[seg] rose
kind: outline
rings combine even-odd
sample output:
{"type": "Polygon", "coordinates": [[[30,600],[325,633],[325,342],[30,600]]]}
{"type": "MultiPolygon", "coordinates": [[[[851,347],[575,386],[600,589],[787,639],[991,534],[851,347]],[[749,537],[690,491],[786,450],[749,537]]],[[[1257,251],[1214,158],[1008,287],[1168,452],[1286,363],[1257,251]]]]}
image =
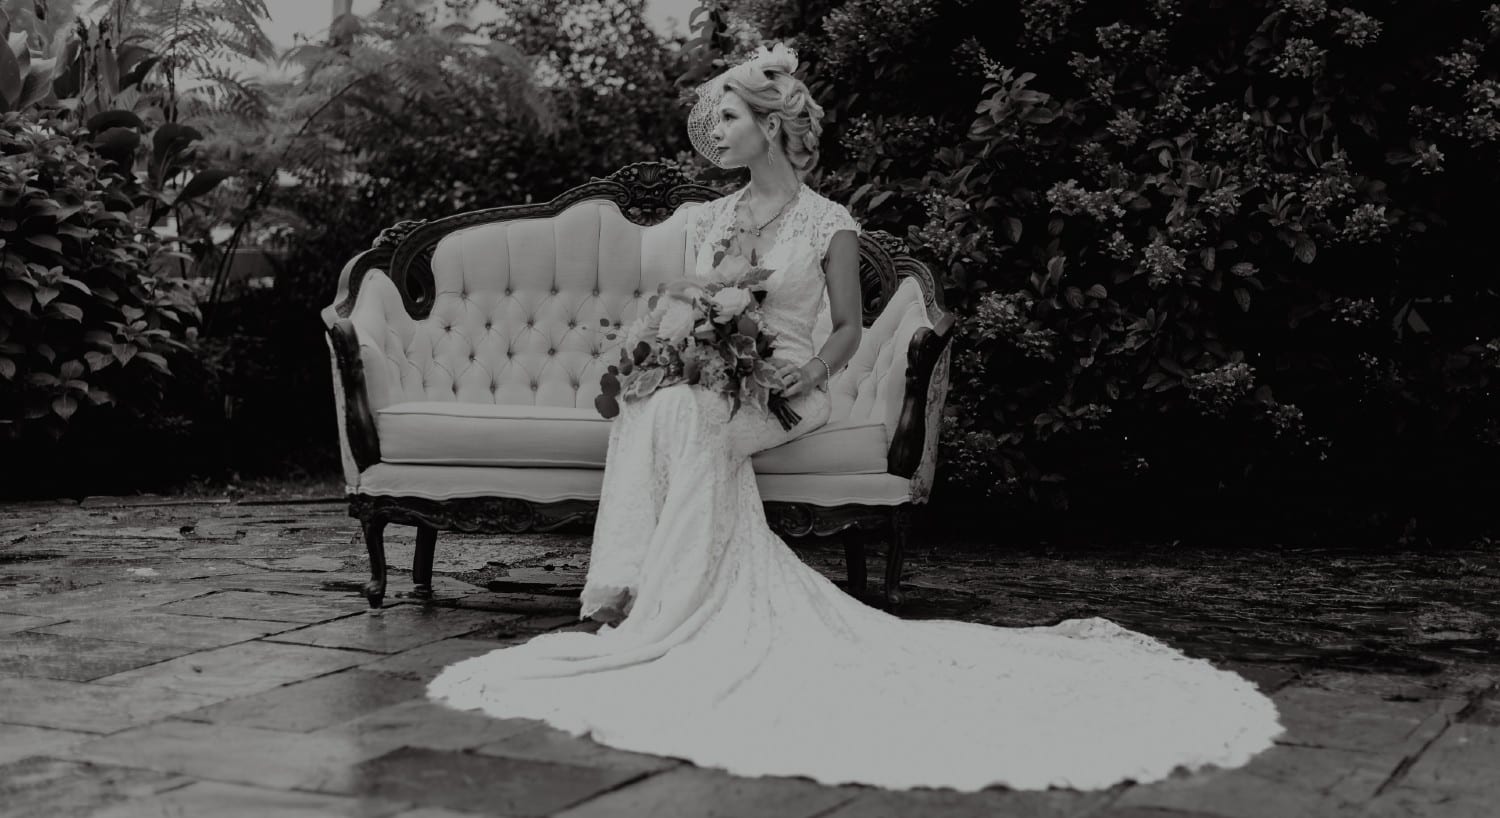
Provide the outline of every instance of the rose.
{"type": "Polygon", "coordinates": [[[726,283],[735,282],[750,271],[751,266],[748,260],[739,255],[726,255],[714,269],[716,275],[719,281],[726,283]]]}
{"type": "Polygon", "coordinates": [[[718,309],[720,313],[715,319],[718,323],[725,323],[734,319],[744,312],[750,305],[753,299],[749,291],[738,287],[725,287],[714,294],[710,300],[718,309]]]}
{"type": "Polygon", "coordinates": [[[692,332],[697,321],[697,315],[693,307],[685,302],[673,299],[661,317],[659,331],[660,337],[674,344],[683,342],[692,332]]]}

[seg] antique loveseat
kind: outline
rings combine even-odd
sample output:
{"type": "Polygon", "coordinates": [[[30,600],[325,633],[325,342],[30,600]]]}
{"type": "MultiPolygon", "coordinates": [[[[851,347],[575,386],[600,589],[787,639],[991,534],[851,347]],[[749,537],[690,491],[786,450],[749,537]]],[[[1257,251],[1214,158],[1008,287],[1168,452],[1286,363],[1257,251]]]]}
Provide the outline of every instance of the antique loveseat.
{"type": "MultiPolygon", "coordinates": [[[[415,597],[428,599],[438,530],[498,533],[549,529],[574,521],[591,521],[597,504],[610,423],[593,408],[601,373],[620,356],[601,325],[627,326],[660,283],[685,273],[687,211],[720,194],[658,163],[639,163],[566,192],[550,202],[492,208],[426,221],[405,221],[388,229],[343,268],[334,302],[322,311],[334,364],[334,395],[350,515],[361,520],[372,574],[364,590],[372,608],[381,607],[387,585],[383,533],[389,522],[416,526],[415,597]]],[[[753,463],[769,520],[779,533],[790,536],[844,532],[849,592],[864,593],[866,539],[883,534],[888,541],[884,596],[896,605],[911,506],[929,497],[945,390],[951,317],[944,311],[930,272],[887,233],[859,237],[865,330],[857,355],[829,384],[835,407],[830,422],[816,432],[756,456],[753,463]]],[[[820,345],[829,331],[825,314],[814,343],[820,345]]]]}

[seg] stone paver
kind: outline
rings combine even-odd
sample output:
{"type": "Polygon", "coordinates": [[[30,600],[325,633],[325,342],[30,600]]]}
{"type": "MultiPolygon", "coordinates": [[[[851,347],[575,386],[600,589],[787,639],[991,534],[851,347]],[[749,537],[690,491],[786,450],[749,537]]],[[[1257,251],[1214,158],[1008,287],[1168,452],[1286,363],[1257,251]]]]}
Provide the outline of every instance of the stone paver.
{"type": "Polygon", "coordinates": [[[534,728],[476,748],[477,753],[502,757],[585,766],[604,767],[644,775],[656,773],[681,765],[683,761],[664,757],[624,751],[599,744],[544,725],[539,725],[534,728]]]}
{"type": "Polygon", "coordinates": [[[148,582],[119,582],[23,599],[11,599],[0,602],[0,612],[59,619],[88,616],[150,607],[192,598],[212,592],[212,587],[189,584],[159,584],[148,582]]]}
{"type": "Polygon", "coordinates": [[[58,624],[47,624],[30,630],[37,633],[77,636],[154,645],[182,646],[198,649],[213,648],[250,640],[298,627],[296,623],[233,619],[224,619],[143,611],[136,611],[117,616],[80,618],[58,624]]]}
{"type": "Polygon", "coordinates": [[[0,766],[32,756],[56,756],[82,742],[95,739],[96,735],[81,732],[10,724],[0,724],[0,766]]]}
{"type": "Polygon", "coordinates": [[[560,818],[613,818],[617,816],[651,816],[655,818],[702,818],[706,805],[711,805],[714,818],[811,818],[822,815],[862,794],[863,789],[852,787],[824,787],[805,779],[783,778],[739,778],[720,771],[688,767],[679,767],[589,800],[578,806],[559,813],[560,818]]]}
{"type": "Polygon", "coordinates": [[[232,619],[279,621],[307,624],[317,623],[360,612],[363,608],[362,603],[344,599],[310,600],[300,596],[259,592],[223,591],[186,601],[158,606],[157,611],[163,613],[232,619]]]}
{"type": "Polygon", "coordinates": [[[124,688],[99,684],[19,677],[0,679],[0,723],[45,727],[96,733],[110,733],[208,705],[225,697],[190,693],[163,688],[124,688]]]}
{"type": "Polygon", "coordinates": [[[493,641],[469,638],[452,638],[430,643],[362,665],[362,669],[396,676],[417,681],[429,682],[446,667],[458,661],[491,652],[502,646],[493,641]]]}
{"type": "MultiPolygon", "coordinates": [[[[284,505],[94,498],[83,502],[0,507],[0,816],[16,814],[133,816],[342,815],[450,818],[467,815],[658,816],[1124,818],[1491,818],[1500,796],[1493,771],[1500,768],[1500,651],[1491,623],[1500,619],[1500,550],[1464,551],[1459,575],[1449,553],[1345,554],[1141,548],[1118,552],[1057,552],[1021,546],[970,552],[945,541],[914,547],[908,561],[908,619],[949,618],[1009,626],[1040,625],[1075,616],[1106,616],[1247,677],[1277,702],[1287,732],[1276,747],[1235,770],[1209,769],[1146,785],[1123,784],[1101,792],[989,790],[977,793],[824,786],[799,778],[742,779],[668,758],[622,752],[530,720],[501,720],[428,702],[424,685],[450,664],[546,633],[597,628],[576,618],[578,588],[586,571],[589,531],[513,536],[441,535],[438,550],[435,605],[411,600],[410,527],[394,526],[388,534],[391,564],[386,610],[371,615],[358,589],[368,575],[357,527],[341,503],[284,505]]],[[[843,576],[840,542],[794,543],[801,559],[836,580],[843,576]]]]}
{"type": "Polygon", "coordinates": [[[1279,745],[1256,756],[1245,766],[1230,770],[1210,770],[1131,788],[1116,801],[1118,807],[1154,808],[1172,810],[1196,809],[1230,818],[1259,818],[1267,815],[1324,816],[1372,798],[1406,758],[1398,752],[1385,754],[1337,749],[1279,745]]]}
{"type": "Polygon", "coordinates": [[[17,632],[0,636],[0,675],[32,676],[77,681],[87,681],[128,670],[153,664],[191,652],[193,648],[153,645],[31,632],[17,632]]]}
{"type": "Polygon", "coordinates": [[[374,614],[358,615],[319,625],[286,632],[270,637],[269,641],[363,650],[381,653],[395,653],[453,636],[458,636],[492,626],[497,618],[492,614],[426,606],[402,605],[374,614]]]}
{"type": "Polygon", "coordinates": [[[390,676],[353,669],[286,685],[257,694],[235,699],[179,715],[186,720],[297,732],[309,732],[341,723],[394,704],[423,695],[423,685],[390,676]]]}
{"type": "Polygon", "coordinates": [[[384,818],[398,814],[404,807],[368,799],[301,792],[291,792],[250,786],[212,782],[197,782],[181,788],[123,803],[116,803],[89,814],[89,818],[158,818],[202,816],[206,818],[316,818],[384,818]]]}
{"type": "Polygon", "coordinates": [[[495,719],[473,711],[460,711],[420,698],[379,710],[353,720],[319,731],[313,735],[336,737],[366,749],[373,757],[404,747],[459,751],[470,750],[495,743],[521,733],[527,733],[542,725],[538,721],[520,719],[495,719]]]}
{"type": "Polygon", "coordinates": [[[72,758],[96,763],[124,765],[189,776],[206,780],[253,785],[275,789],[302,789],[349,793],[358,789],[350,772],[370,755],[368,749],[335,737],[317,736],[236,726],[168,720],[125,731],[78,746],[69,751],[72,758]]]}
{"type": "MultiPolygon", "coordinates": [[[[405,801],[489,815],[546,817],[594,795],[615,788],[639,776],[634,772],[593,767],[574,766],[407,747],[362,764],[355,773],[363,792],[386,800],[405,801]]],[[[615,812],[611,815],[662,815],[648,812],[615,812]]]]}
{"type": "Polygon", "coordinates": [[[0,767],[0,816],[59,816],[90,815],[99,808],[143,798],[191,784],[192,780],[176,774],[109,765],[99,765],[59,759],[36,757],[0,767]]]}
{"type": "Polygon", "coordinates": [[[147,667],[103,677],[97,681],[100,685],[132,687],[139,689],[164,689],[221,699],[254,694],[290,683],[355,666],[369,660],[369,654],[299,645],[281,644],[256,641],[200,652],[147,667]]]}
{"type": "Polygon", "coordinates": [[[62,617],[38,617],[15,614],[0,613],[0,634],[6,634],[14,632],[34,629],[47,626],[62,621],[62,617]]]}
{"type": "Polygon", "coordinates": [[[1500,727],[1470,723],[1452,724],[1434,741],[1411,767],[1400,783],[1403,788],[1425,789],[1489,799],[1500,806],[1500,727]]]}
{"type": "MultiPolygon", "coordinates": [[[[1079,792],[1059,790],[1041,791],[1013,791],[992,789],[974,793],[962,793],[950,790],[890,791],[871,789],[829,813],[822,814],[818,818],[907,818],[912,815],[927,818],[993,818],[998,815],[1007,818],[1070,818],[1092,814],[1115,796],[1115,792],[1079,792]]],[[[1181,818],[1180,812],[1161,818],[1181,818]]]]}

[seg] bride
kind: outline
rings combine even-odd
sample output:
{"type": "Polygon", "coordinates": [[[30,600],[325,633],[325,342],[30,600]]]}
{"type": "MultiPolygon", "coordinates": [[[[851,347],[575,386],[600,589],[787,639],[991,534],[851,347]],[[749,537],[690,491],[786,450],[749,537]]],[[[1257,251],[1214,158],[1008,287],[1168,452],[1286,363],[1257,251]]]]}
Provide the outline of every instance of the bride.
{"type": "Polygon", "coordinates": [[[746,187],[694,210],[689,222],[691,280],[711,275],[711,244],[727,238],[774,270],[762,311],[767,329],[776,333],[784,391],[801,420],[791,430],[747,405],[732,416],[722,396],[687,384],[666,387],[644,399],[623,402],[610,434],[600,505],[580,616],[604,622],[599,631],[550,634],[448,666],[430,685],[429,696],[448,705],[505,718],[532,718],[619,749],[676,757],[743,776],[804,776],[828,785],[855,783],[890,788],[1096,788],[1161,779],[1178,767],[1242,765],[1281,732],[1274,704],[1244,679],[1100,618],[1071,620],[1052,627],[999,628],[953,621],[907,621],[864,605],[805,564],[767,526],[749,455],[812,431],[830,418],[829,378],[854,355],[861,334],[856,224],[845,208],[817,194],[801,180],[817,161],[822,110],[794,74],[797,58],[778,44],[702,85],[688,123],[695,147],[717,165],[749,169],[746,187]],[[819,350],[810,339],[825,293],[834,330],[819,350]]]}

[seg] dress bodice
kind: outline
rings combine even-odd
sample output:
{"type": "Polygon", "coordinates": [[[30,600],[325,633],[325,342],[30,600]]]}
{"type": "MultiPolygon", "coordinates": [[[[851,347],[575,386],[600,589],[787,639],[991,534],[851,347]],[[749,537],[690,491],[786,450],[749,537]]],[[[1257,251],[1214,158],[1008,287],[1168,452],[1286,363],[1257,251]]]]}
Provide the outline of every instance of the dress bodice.
{"type": "MultiPolygon", "coordinates": [[[[832,236],[841,229],[859,232],[860,228],[845,207],[822,196],[804,184],[796,200],[784,215],[776,231],[773,243],[759,263],[774,271],[766,283],[768,291],[762,306],[765,328],[776,336],[775,355],[797,363],[805,362],[815,354],[812,339],[813,329],[826,302],[826,287],[822,263],[832,236]]],[[[710,244],[727,236],[732,229],[736,207],[748,188],[742,188],[736,192],[701,205],[688,223],[696,254],[693,276],[701,280],[712,279],[713,253],[710,244]]]]}

